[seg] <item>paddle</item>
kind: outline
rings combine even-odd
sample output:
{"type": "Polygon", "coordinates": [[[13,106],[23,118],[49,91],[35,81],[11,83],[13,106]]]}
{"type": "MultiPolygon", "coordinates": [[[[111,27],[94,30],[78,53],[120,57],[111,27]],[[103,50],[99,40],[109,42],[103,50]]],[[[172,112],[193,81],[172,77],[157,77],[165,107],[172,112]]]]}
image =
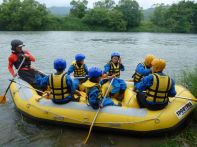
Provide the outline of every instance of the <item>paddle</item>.
{"type": "MultiPolygon", "coordinates": [[[[98,115],[101,109],[100,106],[96,113],[96,115],[95,115],[93,120],[89,129],[89,132],[84,142],[82,143],[86,144],[90,136],[94,123],[95,122],[98,115]]],[[[104,100],[105,100],[109,90],[113,82],[114,78],[113,78],[110,83],[110,85],[109,85],[104,97],[102,101],[101,106],[103,105],[104,100]]]]}
{"type": "Polygon", "coordinates": [[[197,102],[197,99],[187,98],[189,97],[177,96],[173,97],[176,98],[177,98],[190,100],[196,102],[197,102]]]}
{"type": "MultiPolygon", "coordinates": [[[[13,77],[12,81],[11,81],[6,90],[4,95],[2,96],[0,96],[0,104],[5,104],[6,102],[6,95],[13,81],[16,77],[17,76],[13,77]]],[[[16,72],[16,76],[17,75],[19,71],[25,60],[25,57],[23,57],[23,59],[20,65],[19,66],[19,67],[16,72]]]]}
{"type": "Polygon", "coordinates": [[[127,106],[128,106],[132,98],[136,93],[133,93],[126,105],[127,106]]]}
{"type": "MultiPolygon", "coordinates": [[[[44,95],[42,95],[41,97],[34,99],[38,102],[45,96],[49,95],[50,94],[50,92],[48,92],[47,93],[29,86],[31,86],[26,85],[19,82],[16,82],[16,81],[12,80],[12,82],[19,84],[19,85],[22,85],[23,87],[26,87],[26,88],[32,89],[38,92],[43,93],[44,95]]],[[[10,80],[11,81],[11,80],[10,80]]]]}
{"type": "Polygon", "coordinates": [[[15,80],[10,80],[10,81],[18,84],[23,86],[24,87],[28,87],[26,88],[32,89],[38,92],[43,93],[45,93],[43,91],[36,89],[27,85],[23,84],[19,82],[13,81],[15,80]]]}

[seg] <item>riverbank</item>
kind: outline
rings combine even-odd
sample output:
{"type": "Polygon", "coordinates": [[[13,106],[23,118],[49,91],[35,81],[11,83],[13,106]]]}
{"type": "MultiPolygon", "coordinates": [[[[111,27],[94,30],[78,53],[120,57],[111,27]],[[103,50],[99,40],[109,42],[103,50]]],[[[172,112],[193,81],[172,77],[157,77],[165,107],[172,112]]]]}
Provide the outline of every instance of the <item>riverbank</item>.
{"type": "MultiPolygon", "coordinates": [[[[177,135],[175,135],[168,137],[167,138],[162,145],[157,145],[155,146],[164,147],[175,147],[179,146],[192,147],[197,146],[197,109],[195,109],[195,110],[191,116],[191,121],[187,127],[180,133],[177,135]]],[[[181,79],[178,83],[188,88],[196,98],[197,96],[197,66],[193,71],[189,72],[184,71],[181,79]]]]}
{"type": "MultiPolygon", "coordinates": [[[[51,21],[48,25],[46,30],[49,31],[83,31],[100,32],[114,32],[114,30],[113,29],[102,26],[92,26],[88,25],[81,20],[81,19],[74,17],[68,17],[70,16],[64,17],[57,17],[51,16],[51,21]],[[58,22],[60,23],[57,23],[58,22]]],[[[138,27],[130,28],[123,32],[152,32],[167,33],[171,33],[171,31],[169,29],[155,25],[152,22],[148,21],[142,21],[138,27]]]]}

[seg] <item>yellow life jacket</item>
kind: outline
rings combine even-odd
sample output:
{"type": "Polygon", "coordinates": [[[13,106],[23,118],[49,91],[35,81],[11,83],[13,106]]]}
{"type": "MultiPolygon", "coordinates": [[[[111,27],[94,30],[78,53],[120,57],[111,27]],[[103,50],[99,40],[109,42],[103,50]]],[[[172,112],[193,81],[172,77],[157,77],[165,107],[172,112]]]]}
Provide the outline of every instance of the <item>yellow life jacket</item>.
{"type": "Polygon", "coordinates": [[[69,94],[69,93],[66,81],[66,73],[63,73],[59,75],[51,74],[49,78],[49,86],[51,89],[51,96],[49,96],[55,99],[65,99],[69,94]]]}
{"type": "Polygon", "coordinates": [[[81,77],[86,75],[85,66],[83,63],[80,67],[79,67],[76,62],[75,60],[73,63],[73,64],[75,68],[74,69],[74,77],[81,77]]]}
{"type": "MultiPolygon", "coordinates": [[[[97,99],[102,99],[103,97],[102,90],[101,89],[101,85],[97,83],[92,82],[88,80],[87,81],[82,84],[82,85],[86,87],[86,93],[88,94],[91,89],[95,87],[97,87],[99,91],[97,99]]],[[[88,96],[87,99],[89,99],[88,96]]]]}
{"type": "Polygon", "coordinates": [[[120,75],[120,65],[121,64],[117,63],[117,67],[113,62],[110,62],[110,66],[109,75],[111,75],[115,74],[117,78],[118,77],[119,79],[120,75]]]}
{"type": "Polygon", "coordinates": [[[155,73],[153,75],[153,85],[147,89],[146,93],[147,97],[146,100],[151,102],[155,102],[158,103],[156,102],[163,103],[168,102],[168,96],[169,90],[170,90],[172,85],[172,81],[169,76],[164,75],[160,75],[155,73]]]}
{"type": "MultiPolygon", "coordinates": [[[[136,70],[132,77],[135,83],[136,82],[140,82],[141,80],[144,76],[137,72],[137,70],[136,70]]],[[[146,65],[144,63],[140,63],[137,65],[142,64],[145,69],[147,69],[146,65]]]]}

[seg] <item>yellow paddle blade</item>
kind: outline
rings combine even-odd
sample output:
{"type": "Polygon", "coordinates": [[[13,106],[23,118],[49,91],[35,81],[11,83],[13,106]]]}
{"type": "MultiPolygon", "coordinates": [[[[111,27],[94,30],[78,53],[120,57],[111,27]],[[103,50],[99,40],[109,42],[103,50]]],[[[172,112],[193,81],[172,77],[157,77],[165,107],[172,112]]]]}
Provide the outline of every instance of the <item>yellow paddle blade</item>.
{"type": "Polygon", "coordinates": [[[6,102],[6,96],[0,96],[0,104],[5,104],[6,102]]]}

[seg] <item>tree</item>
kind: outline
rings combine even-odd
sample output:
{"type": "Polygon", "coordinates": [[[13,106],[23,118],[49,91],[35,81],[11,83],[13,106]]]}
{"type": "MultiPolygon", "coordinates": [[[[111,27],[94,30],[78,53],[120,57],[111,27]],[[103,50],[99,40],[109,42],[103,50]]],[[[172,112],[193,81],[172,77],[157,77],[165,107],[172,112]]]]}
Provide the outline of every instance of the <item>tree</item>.
{"type": "Polygon", "coordinates": [[[20,16],[21,20],[20,24],[23,26],[23,30],[44,30],[47,25],[48,21],[48,13],[45,6],[34,0],[24,0],[21,5],[22,9],[20,11],[20,16]]]}
{"type": "Polygon", "coordinates": [[[87,8],[88,1],[86,0],[81,1],[79,0],[78,1],[72,0],[70,3],[71,7],[70,12],[71,15],[79,18],[83,18],[86,12],[87,8]]]}
{"type": "Polygon", "coordinates": [[[123,17],[124,19],[127,23],[127,28],[132,27],[138,26],[140,24],[141,18],[142,13],[140,8],[138,2],[134,0],[120,0],[117,8],[119,10],[123,13],[123,17]]]}
{"type": "Polygon", "coordinates": [[[99,8],[103,8],[110,9],[114,8],[115,4],[116,3],[112,0],[104,0],[96,2],[94,4],[95,9],[96,7],[99,8]]]}
{"type": "Polygon", "coordinates": [[[123,19],[123,13],[115,9],[109,10],[104,8],[100,8],[96,7],[88,12],[83,19],[84,22],[91,26],[96,26],[108,28],[108,30],[115,31],[125,31],[126,29],[126,23],[123,19]]]}
{"type": "Polygon", "coordinates": [[[109,10],[107,15],[108,17],[108,28],[109,28],[113,31],[126,31],[126,27],[127,25],[126,21],[123,20],[123,16],[122,12],[119,11],[115,9],[114,9],[110,11],[109,10]]]}
{"type": "Polygon", "coordinates": [[[169,9],[166,14],[166,23],[165,25],[173,32],[178,32],[183,33],[188,32],[192,32],[193,27],[193,23],[196,18],[194,19],[193,20],[194,12],[196,11],[194,6],[195,6],[194,2],[190,1],[182,1],[177,4],[173,4],[169,9]]]}
{"type": "Polygon", "coordinates": [[[42,5],[34,0],[25,0],[21,2],[20,0],[4,0],[1,6],[0,7],[0,29],[3,30],[12,30],[16,31],[31,30],[41,30],[45,29],[46,26],[48,21],[48,13],[45,6],[43,5],[42,5]]]}
{"type": "Polygon", "coordinates": [[[99,8],[93,8],[95,9],[90,10],[85,16],[83,19],[83,21],[89,25],[98,26],[106,26],[108,22],[107,14],[108,10],[107,9],[99,8]]]}
{"type": "Polygon", "coordinates": [[[156,25],[161,26],[165,26],[166,16],[167,11],[169,7],[164,5],[165,4],[158,4],[155,8],[153,15],[151,18],[151,21],[156,25]]]}

